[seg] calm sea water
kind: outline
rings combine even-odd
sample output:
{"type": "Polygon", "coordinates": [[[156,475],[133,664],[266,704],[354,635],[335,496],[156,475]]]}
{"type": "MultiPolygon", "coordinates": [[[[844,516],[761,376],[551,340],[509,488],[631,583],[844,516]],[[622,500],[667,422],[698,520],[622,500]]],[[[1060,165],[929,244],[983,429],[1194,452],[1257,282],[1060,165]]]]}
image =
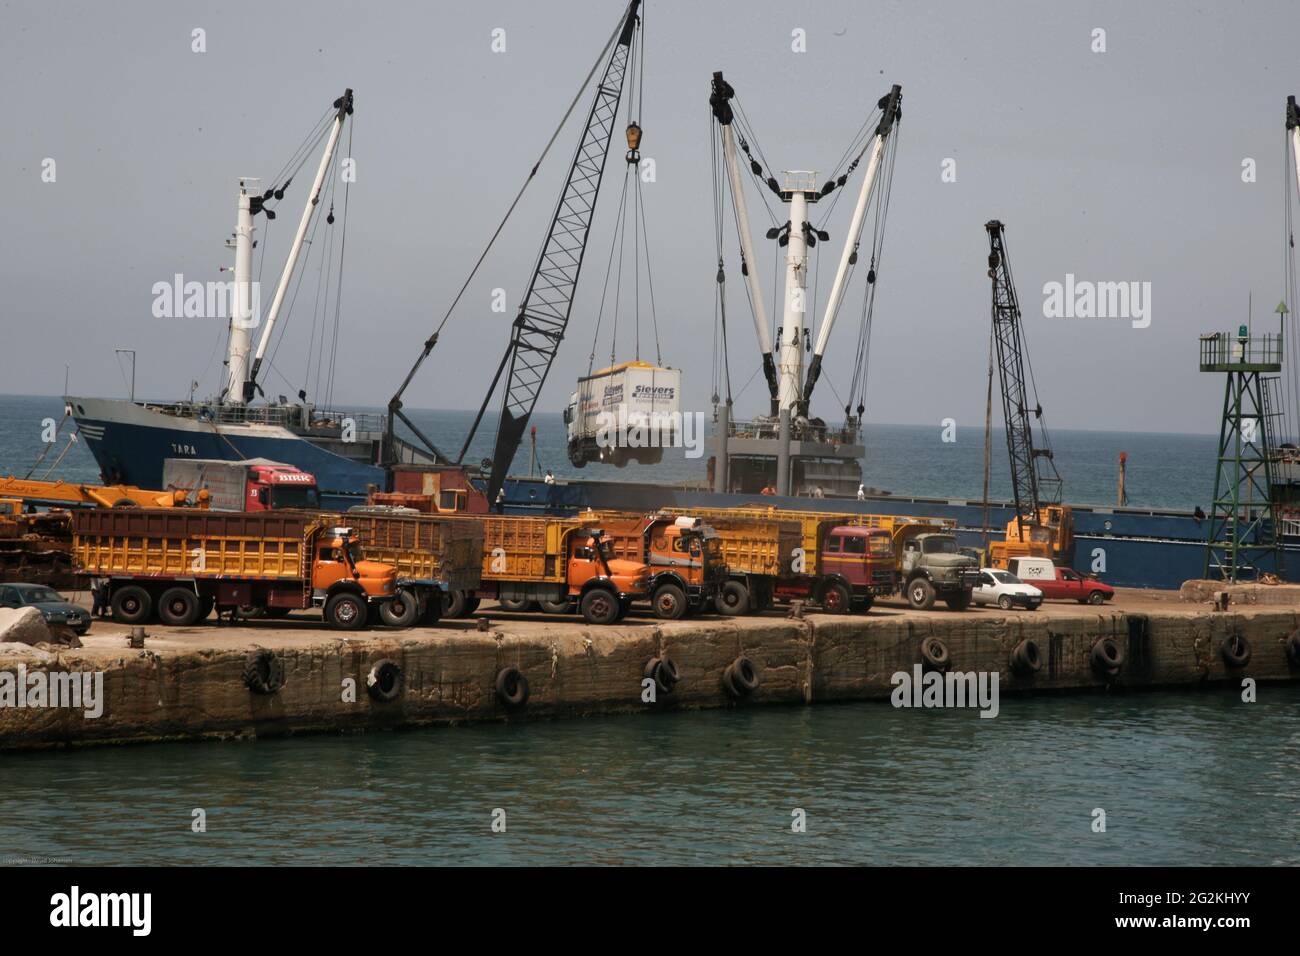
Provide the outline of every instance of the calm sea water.
{"type": "MultiPolygon", "coordinates": [[[[1198,504],[1207,509],[1213,490],[1216,436],[1060,430],[1052,433],[1056,464],[1064,479],[1064,500],[1078,504],[1115,504],[1119,453],[1128,454],[1127,486],[1130,506],[1191,510],[1198,504]]],[[[865,431],[867,457],[863,463],[866,485],[901,495],[979,500],[983,492],[984,448],[983,428],[958,427],[954,442],[944,442],[940,426],[868,424],[865,431]]],[[[689,459],[681,449],[667,450],[661,466],[617,468],[595,464],[577,470],[569,464],[565,450],[565,427],[558,413],[534,415],[537,432],[536,475],[550,467],[558,477],[597,478],[670,483],[703,480],[711,446],[706,441],[701,458],[689,459]]],[[[41,432],[44,420],[62,420],[62,404],[59,398],[0,396],[0,473],[25,475],[43,448],[41,432]]],[[[419,427],[446,453],[457,455],[474,415],[463,411],[408,411],[419,427]]],[[[82,443],[74,444],[51,476],[81,481],[98,481],[98,468],[82,443]]],[[[990,496],[997,501],[1011,498],[1004,432],[994,431],[990,496]]],[[[485,421],[465,458],[472,463],[490,455],[494,438],[493,422],[485,421]]],[[[511,473],[527,474],[530,467],[530,445],[526,436],[511,473]]],[[[63,436],[34,477],[40,477],[67,445],[63,436]]]]}
{"type": "MultiPolygon", "coordinates": [[[[1264,687],[1259,704],[1243,705],[1231,690],[1005,700],[996,720],[962,713],[895,710],[884,703],[686,713],[264,741],[165,745],[0,756],[0,859],[37,858],[79,863],[725,863],[1300,864],[1300,819],[1293,807],[1300,772],[1300,687],[1264,687]],[[807,811],[807,833],[791,834],[791,811],[807,811]],[[206,810],[208,833],[190,832],[194,808],[206,810]],[[506,810],[506,834],[490,832],[495,808],[506,810]],[[1092,811],[1107,813],[1107,833],[1091,833],[1092,811]],[[31,826],[32,807],[40,807],[41,826],[31,826]]],[[[1127,450],[1133,503],[1188,508],[1208,495],[1214,440],[1210,437],[1059,432],[1054,438],[1070,501],[1112,501],[1115,457],[1127,450]]],[[[956,444],[941,443],[938,428],[870,426],[867,482],[900,493],[978,498],[982,481],[983,435],[960,432],[956,444]]],[[[62,417],[57,398],[0,398],[0,472],[25,474],[41,448],[40,419],[62,417]]],[[[559,416],[538,416],[541,466],[569,475],[559,416]]],[[[701,475],[703,463],[677,459],[659,472],[590,467],[580,474],[684,480],[701,475]]],[[[470,416],[453,412],[420,415],[435,440],[457,449],[470,416]]],[[[74,444],[54,474],[93,482],[97,470],[82,446],[74,444]]],[[[487,429],[472,455],[486,455],[492,436],[487,429]]],[[[992,493],[1006,496],[1004,465],[992,493]]]]}
{"type": "Polygon", "coordinates": [[[1256,704],[1242,704],[1232,691],[1004,700],[997,719],[981,719],[973,712],[898,710],[882,703],[664,714],[267,741],[164,745],[0,756],[0,856],[54,859],[76,864],[360,864],[690,863],[1300,865],[1300,819],[1293,800],[1300,773],[1300,687],[1265,687],[1256,704]],[[207,833],[191,833],[193,809],[206,810],[207,833]],[[807,833],[791,833],[792,810],[806,811],[807,833]],[[1090,830],[1095,808],[1106,810],[1106,833],[1090,830]],[[505,810],[506,833],[490,832],[496,808],[505,810]]]}

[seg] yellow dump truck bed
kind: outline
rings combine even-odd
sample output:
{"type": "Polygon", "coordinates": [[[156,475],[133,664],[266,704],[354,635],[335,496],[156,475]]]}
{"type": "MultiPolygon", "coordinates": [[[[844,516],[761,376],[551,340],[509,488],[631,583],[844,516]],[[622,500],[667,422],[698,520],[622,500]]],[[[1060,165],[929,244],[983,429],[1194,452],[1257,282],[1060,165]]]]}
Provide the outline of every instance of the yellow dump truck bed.
{"type": "MultiPolygon", "coordinates": [[[[758,507],[727,509],[698,509],[678,508],[664,509],[670,513],[701,517],[721,533],[720,523],[736,519],[776,521],[783,524],[792,523],[797,527],[800,538],[799,546],[804,548],[806,567],[811,570],[819,568],[820,537],[828,527],[839,525],[888,530],[897,544],[901,529],[923,526],[926,531],[949,530],[955,527],[955,521],[948,519],[822,511],[806,511],[758,507]]],[[[789,568],[788,558],[783,566],[789,568]]]]}
{"type": "Polygon", "coordinates": [[[591,525],[582,519],[500,515],[474,515],[470,516],[444,516],[444,520],[480,526],[482,531],[481,562],[482,581],[533,582],[563,583],[567,581],[567,553],[569,534],[591,525]]]}
{"type": "Polygon", "coordinates": [[[462,521],[430,515],[399,515],[350,512],[345,515],[326,516],[332,522],[353,528],[368,559],[389,564],[395,568],[399,581],[439,582],[451,590],[473,590],[481,583],[484,531],[478,522],[462,521]]]}
{"type": "Polygon", "coordinates": [[[307,579],[311,545],[321,526],[315,519],[301,514],[273,513],[242,514],[174,509],[130,509],[90,509],[74,513],[73,556],[77,572],[97,576],[157,576],[211,578],[307,579]]]}

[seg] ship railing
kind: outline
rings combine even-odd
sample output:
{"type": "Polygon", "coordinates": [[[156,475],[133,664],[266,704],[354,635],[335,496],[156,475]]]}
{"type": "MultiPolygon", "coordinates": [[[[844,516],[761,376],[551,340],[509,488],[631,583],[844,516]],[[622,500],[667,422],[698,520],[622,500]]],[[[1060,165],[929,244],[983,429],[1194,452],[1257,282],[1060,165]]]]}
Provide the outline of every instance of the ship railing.
{"type": "Polygon", "coordinates": [[[145,407],[173,416],[218,424],[258,424],[288,427],[329,429],[340,428],[350,422],[358,433],[381,432],[386,428],[386,416],[378,413],[361,413],[296,405],[245,406],[181,402],[177,403],[145,403],[145,407]]]}
{"type": "Polygon", "coordinates": [[[1267,366],[1270,370],[1281,365],[1283,344],[1281,335],[1276,333],[1239,335],[1233,335],[1227,332],[1201,334],[1199,341],[1200,351],[1200,366],[1203,371],[1230,371],[1235,368],[1261,366],[1267,366]]]}
{"type": "MultiPolygon", "coordinates": [[[[846,424],[838,427],[814,423],[800,424],[791,422],[791,435],[794,440],[800,440],[846,444],[856,444],[859,436],[857,426],[853,424],[846,424]]],[[[740,438],[775,439],[779,437],[779,422],[774,418],[752,421],[729,421],[728,436],[740,438]]]]}

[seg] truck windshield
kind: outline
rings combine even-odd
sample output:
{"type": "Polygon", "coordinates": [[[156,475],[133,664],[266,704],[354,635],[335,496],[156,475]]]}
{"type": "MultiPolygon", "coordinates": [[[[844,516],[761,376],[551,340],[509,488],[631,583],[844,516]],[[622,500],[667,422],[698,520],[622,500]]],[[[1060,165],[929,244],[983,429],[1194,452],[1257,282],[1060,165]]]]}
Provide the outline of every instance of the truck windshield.
{"type": "Polygon", "coordinates": [[[932,537],[926,539],[923,546],[923,552],[933,554],[954,554],[958,553],[958,546],[955,538],[947,537],[932,537]]]}
{"type": "Polygon", "coordinates": [[[869,542],[869,554],[877,556],[888,556],[892,555],[892,544],[891,537],[887,534],[870,535],[869,542]]]}
{"type": "Polygon", "coordinates": [[[275,486],[271,490],[271,508],[276,509],[306,509],[315,510],[320,508],[318,490],[312,487],[294,486],[275,486]]]}

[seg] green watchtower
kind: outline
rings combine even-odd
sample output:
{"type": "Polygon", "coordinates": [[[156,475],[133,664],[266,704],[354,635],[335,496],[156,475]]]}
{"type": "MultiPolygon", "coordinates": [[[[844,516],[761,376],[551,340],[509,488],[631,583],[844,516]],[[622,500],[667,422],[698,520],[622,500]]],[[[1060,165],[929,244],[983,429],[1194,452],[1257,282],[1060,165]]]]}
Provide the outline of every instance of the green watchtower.
{"type": "Polygon", "coordinates": [[[1230,583],[1259,575],[1261,559],[1272,556],[1265,570],[1282,571],[1276,510],[1272,498],[1272,457],[1278,412],[1275,390],[1282,364],[1282,334],[1251,335],[1243,324],[1235,337],[1223,332],[1200,336],[1200,372],[1226,373],[1226,380],[1213,503],[1209,521],[1204,576],[1209,579],[1212,573],[1230,583]]]}

